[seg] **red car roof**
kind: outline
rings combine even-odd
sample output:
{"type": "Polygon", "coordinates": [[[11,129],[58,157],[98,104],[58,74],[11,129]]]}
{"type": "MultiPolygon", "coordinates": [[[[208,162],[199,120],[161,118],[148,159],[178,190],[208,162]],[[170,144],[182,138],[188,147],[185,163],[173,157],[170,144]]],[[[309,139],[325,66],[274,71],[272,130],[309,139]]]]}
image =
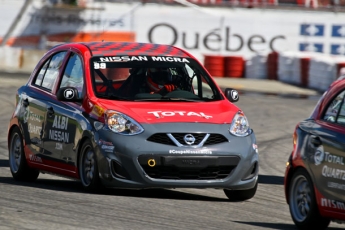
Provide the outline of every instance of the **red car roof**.
{"type": "Polygon", "coordinates": [[[115,56],[121,55],[140,56],[138,55],[159,56],[164,56],[187,57],[191,57],[190,54],[176,47],[170,45],[154,44],[148,43],[126,42],[90,42],[86,43],[81,43],[89,48],[93,56],[103,55],[101,56],[117,55],[115,56]]]}

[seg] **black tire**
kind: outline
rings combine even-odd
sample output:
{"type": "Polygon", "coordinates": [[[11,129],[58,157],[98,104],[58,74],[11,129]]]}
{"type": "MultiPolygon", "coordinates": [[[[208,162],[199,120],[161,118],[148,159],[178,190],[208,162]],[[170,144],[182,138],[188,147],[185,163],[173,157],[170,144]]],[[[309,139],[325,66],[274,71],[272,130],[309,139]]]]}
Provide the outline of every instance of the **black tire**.
{"type": "Polygon", "coordinates": [[[310,178],[307,172],[303,169],[298,169],[294,174],[291,180],[289,188],[289,208],[292,219],[298,229],[326,229],[330,223],[330,219],[325,218],[320,215],[317,204],[314,189],[313,183],[310,178]]]}
{"type": "Polygon", "coordinates": [[[100,191],[103,187],[100,180],[97,161],[96,154],[94,150],[90,141],[91,140],[86,140],[83,144],[81,150],[79,159],[79,163],[78,167],[80,179],[83,186],[87,191],[91,192],[95,192],[100,191]]]}
{"type": "Polygon", "coordinates": [[[232,190],[224,189],[224,192],[226,196],[227,196],[230,201],[243,201],[248,200],[254,197],[255,194],[257,190],[258,184],[258,182],[257,181],[255,185],[253,188],[246,190],[232,190]]]}
{"type": "Polygon", "coordinates": [[[9,149],[9,160],[10,170],[12,175],[15,180],[22,181],[32,181],[36,180],[39,174],[39,171],[31,168],[28,166],[24,152],[23,138],[21,133],[18,127],[15,127],[12,131],[10,136],[9,149]]]}

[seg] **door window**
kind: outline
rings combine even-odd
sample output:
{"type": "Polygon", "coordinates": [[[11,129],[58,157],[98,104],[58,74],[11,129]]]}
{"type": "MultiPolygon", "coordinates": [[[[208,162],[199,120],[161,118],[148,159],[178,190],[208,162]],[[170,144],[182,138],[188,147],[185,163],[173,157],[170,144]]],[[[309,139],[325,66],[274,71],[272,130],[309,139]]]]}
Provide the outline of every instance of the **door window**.
{"type": "Polygon", "coordinates": [[[74,87],[78,90],[78,94],[80,98],[82,95],[84,83],[83,74],[83,67],[81,59],[77,54],[74,53],[73,52],[69,58],[66,68],[64,72],[60,87],[74,87]]]}
{"type": "Polygon", "coordinates": [[[38,76],[37,76],[35,81],[35,85],[42,87],[48,90],[52,90],[53,87],[57,78],[58,78],[60,69],[62,65],[66,52],[60,52],[56,54],[55,54],[49,59],[48,59],[39,72],[38,76]]]}
{"type": "Polygon", "coordinates": [[[343,91],[339,94],[338,94],[330,104],[328,107],[324,116],[324,120],[331,122],[342,123],[340,124],[345,124],[345,104],[343,103],[345,92],[345,91],[343,91]]]}

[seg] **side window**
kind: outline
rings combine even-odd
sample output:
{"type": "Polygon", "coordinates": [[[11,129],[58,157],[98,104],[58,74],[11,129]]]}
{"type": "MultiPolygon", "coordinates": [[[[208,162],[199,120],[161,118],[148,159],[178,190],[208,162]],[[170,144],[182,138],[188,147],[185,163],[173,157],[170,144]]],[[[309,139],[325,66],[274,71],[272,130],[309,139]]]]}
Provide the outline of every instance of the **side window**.
{"type": "Polygon", "coordinates": [[[62,65],[66,52],[61,52],[54,55],[44,64],[42,68],[39,72],[35,81],[35,85],[36,85],[40,86],[49,90],[52,90],[53,87],[57,78],[58,78],[59,71],[62,65]]]}
{"type": "Polygon", "coordinates": [[[83,96],[82,95],[83,88],[84,84],[83,73],[83,67],[81,59],[77,54],[73,53],[72,53],[69,59],[64,72],[60,87],[75,87],[78,91],[79,97],[83,96]]]}
{"type": "Polygon", "coordinates": [[[335,97],[333,101],[330,103],[329,107],[328,107],[323,119],[330,122],[336,122],[338,113],[340,111],[339,118],[341,121],[342,119],[342,123],[345,123],[344,119],[345,113],[345,108],[342,108],[345,106],[343,102],[345,91],[343,91],[335,97]],[[340,118],[340,117],[344,117],[342,118],[340,118]]]}

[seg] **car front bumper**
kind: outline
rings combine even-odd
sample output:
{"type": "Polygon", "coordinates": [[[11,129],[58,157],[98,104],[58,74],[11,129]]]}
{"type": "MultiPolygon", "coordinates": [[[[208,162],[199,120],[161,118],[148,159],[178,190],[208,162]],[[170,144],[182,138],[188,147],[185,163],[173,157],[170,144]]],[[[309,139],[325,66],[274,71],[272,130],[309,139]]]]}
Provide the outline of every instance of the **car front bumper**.
{"type": "Polygon", "coordinates": [[[146,188],[217,188],[241,190],[253,188],[258,181],[259,160],[254,132],[245,137],[235,137],[228,132],[229,125],[183,123],[163,123],[152,125],[145,125],[143,133],[131,136],[120,135],[105,129],[99,130],[94,141],[95,149],[97,155],[99,172],[103,183],[106,187],[139,189],[146,188]],[[202,145],[188,145],[179,139],[183,146],[177,146],[173,143],[169,143],[166,138],[166,134],[172,134],[176,136],[182,136],[186,134],[198,135],[209,134],[212,141],[206,142],[202,145]],[[158,135],[165,138],[151,139],[152,135],[158,135]],[[220,135],[225,138],[219,140],[220,135]]]}

